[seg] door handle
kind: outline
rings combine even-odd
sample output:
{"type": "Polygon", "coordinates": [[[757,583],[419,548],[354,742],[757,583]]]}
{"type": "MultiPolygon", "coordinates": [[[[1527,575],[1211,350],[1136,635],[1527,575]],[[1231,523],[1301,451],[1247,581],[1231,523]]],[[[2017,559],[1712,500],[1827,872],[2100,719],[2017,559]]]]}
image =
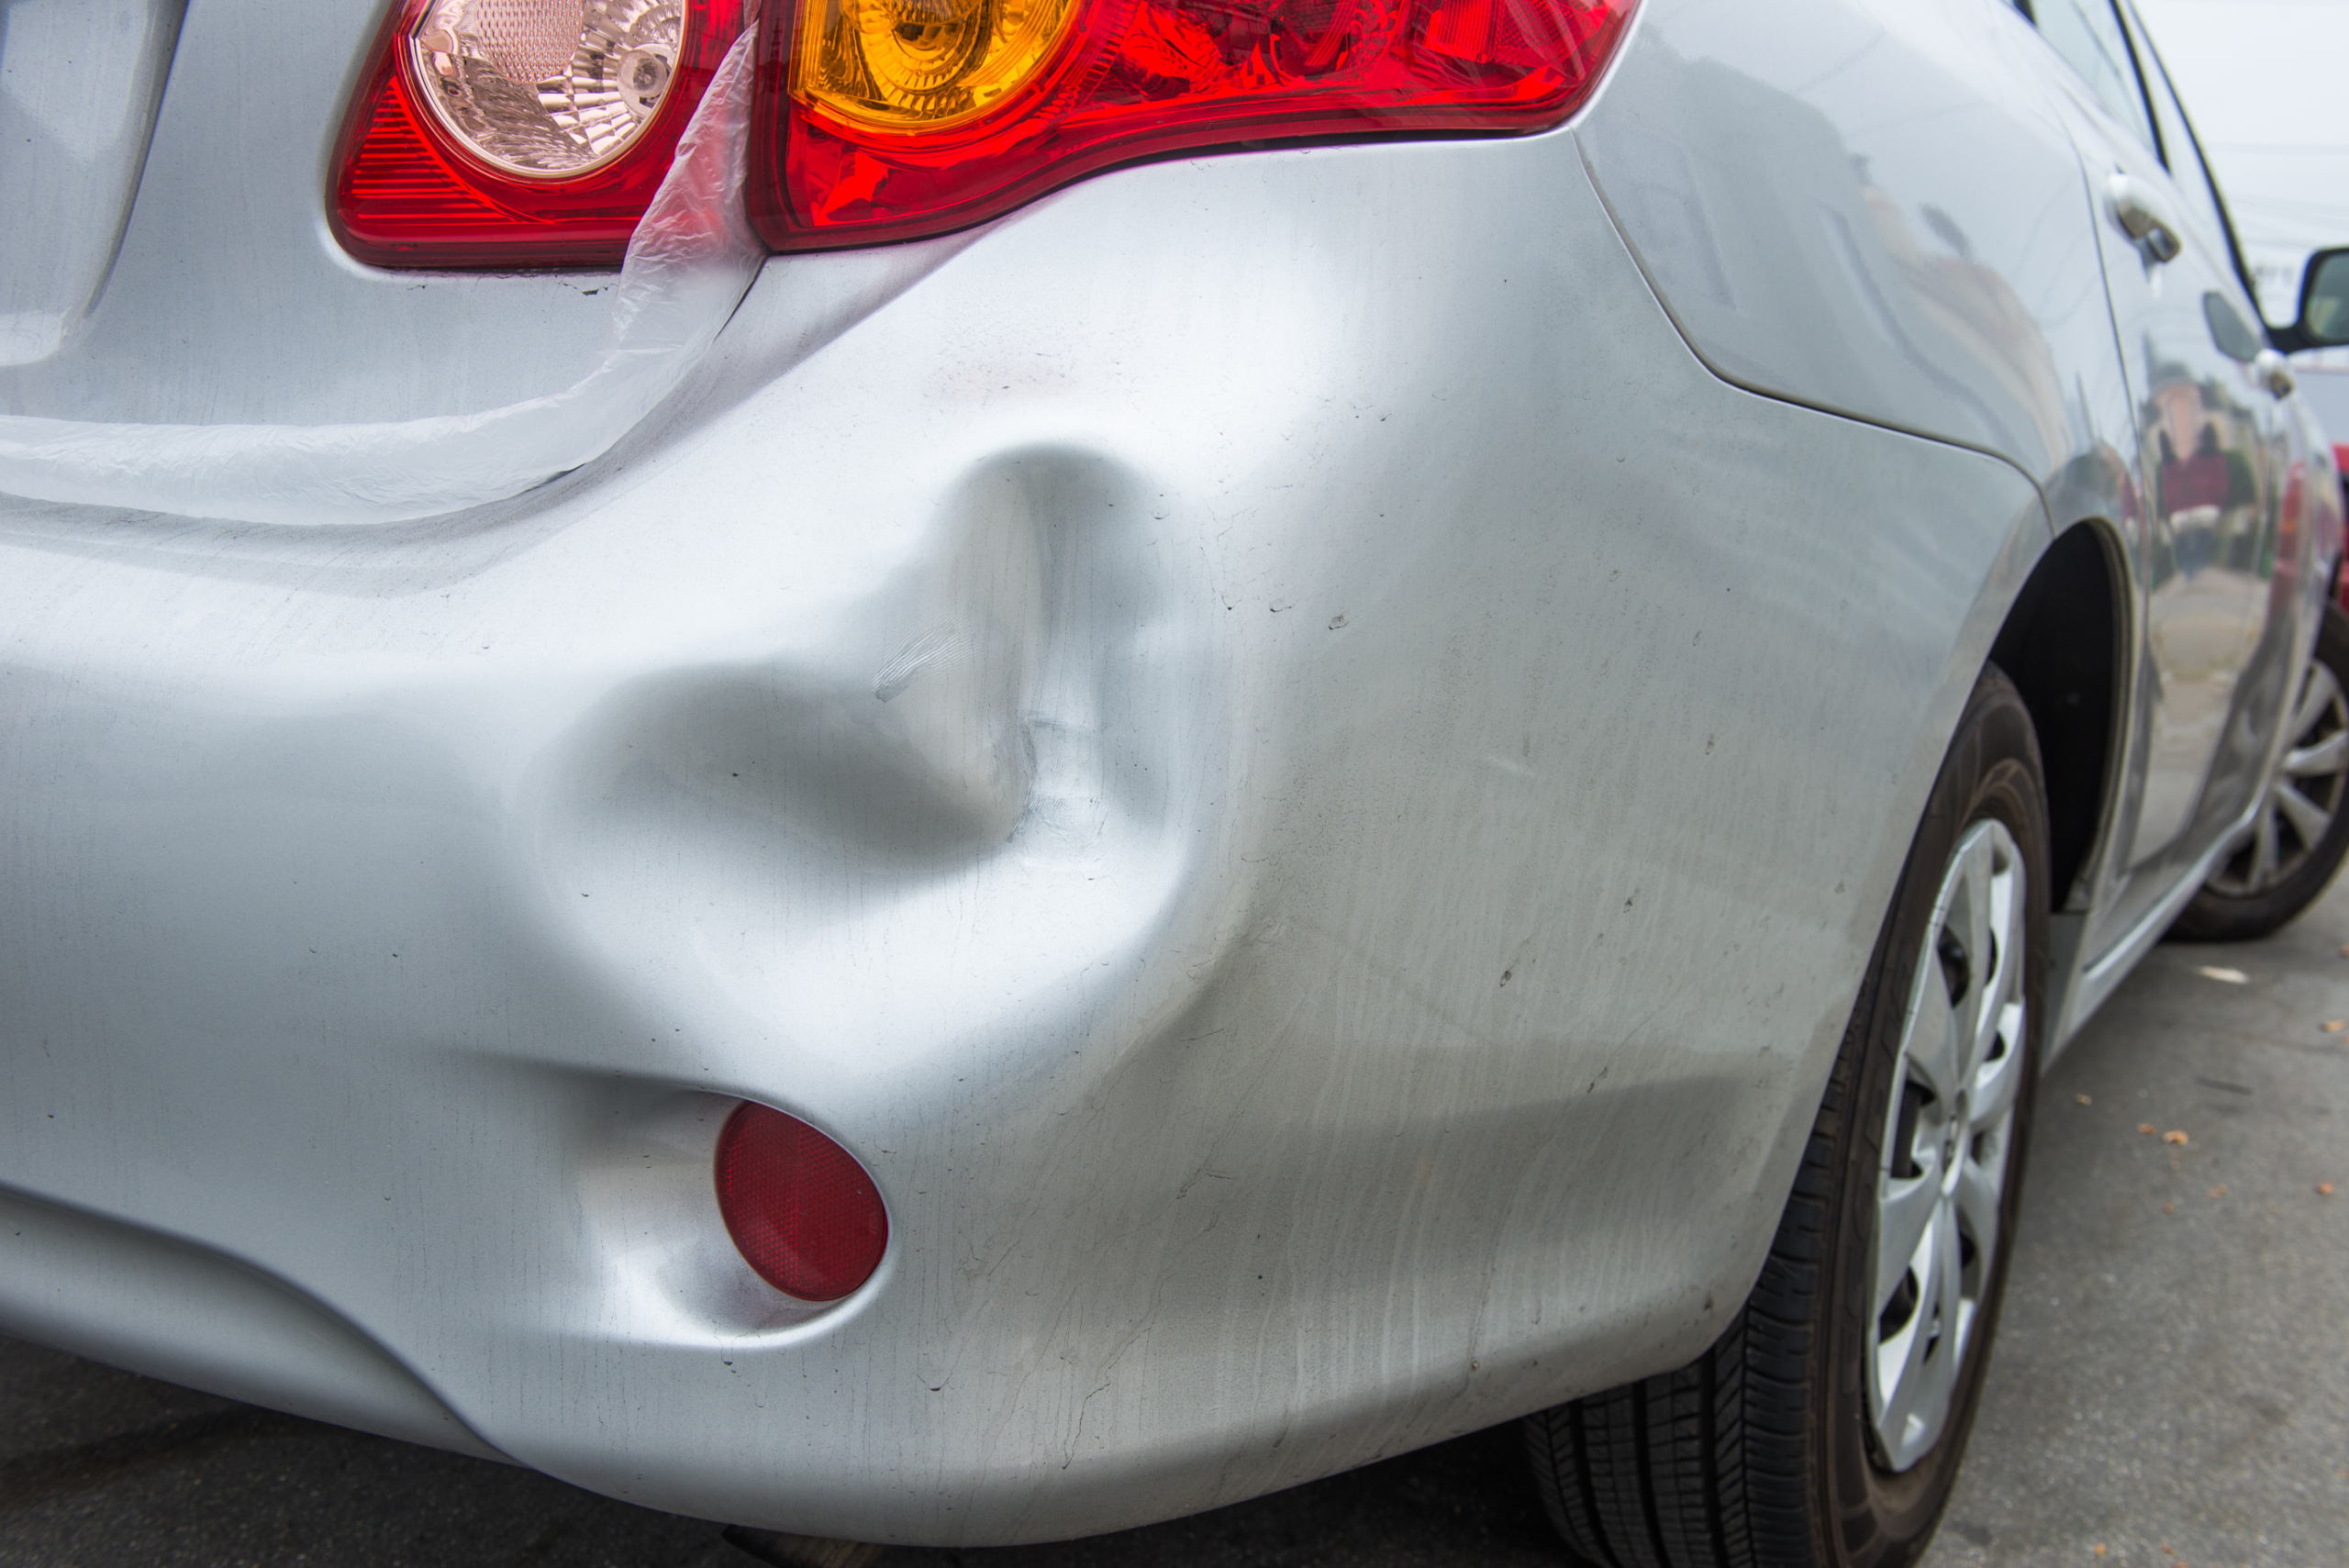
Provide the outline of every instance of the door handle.
{"type": "Polygon", "coordinates": [[[2284,355],[2273,349],[2261,350],[2251,364],[2253,372],[2273,396],[2279,400],[2291,395],[2296,388],[2296,380],[2284,355]]]}
{"type": "Polygon", "coordinates": [[[2156,262],[2166,262],[2178,257],[2183,248],[2167,202],[2146,183],[2118,171],[2109,178],[2108,190],[2110,215],[2116,224],[2156,262]]]}

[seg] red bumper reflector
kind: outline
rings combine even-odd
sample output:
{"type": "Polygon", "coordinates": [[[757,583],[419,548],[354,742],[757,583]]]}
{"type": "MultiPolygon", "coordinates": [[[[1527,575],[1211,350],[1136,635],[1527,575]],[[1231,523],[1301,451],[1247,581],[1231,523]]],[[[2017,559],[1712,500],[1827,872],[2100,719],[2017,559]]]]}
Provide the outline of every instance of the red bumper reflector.
{"type": "Polygon", "coordinates": [[[746,1102],[730,1117],[718,1140],[715,1177],[720,1213],[739,1251],[762,1278],[787,1296],[811,1303],[844,1297],[863,1284],[877,1267],[887,1244],[888,1221],[875,1184],[858,1162],[837,1143],[807,1124],[764,1106],[746,1102]]]}

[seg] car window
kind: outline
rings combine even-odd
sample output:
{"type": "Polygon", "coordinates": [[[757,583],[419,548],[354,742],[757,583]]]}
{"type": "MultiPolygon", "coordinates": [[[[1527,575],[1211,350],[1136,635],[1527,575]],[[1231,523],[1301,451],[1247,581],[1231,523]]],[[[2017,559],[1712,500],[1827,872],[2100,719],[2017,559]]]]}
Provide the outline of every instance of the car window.
{"type": "Polygon", "coordinates": [[[2160,144],[2177,189],[2190,207],[2192,219],[2201,227],[2221,255],[2233,260],[2233,237],[2215,180],[2200,155],[2199,146],[2162,61],[2146,39],[2141,17],[2135,31],[2147,88],[2158,124],[2160,144]]]}
{"type": "Polygon", "coordinates": [[[2349,439],[2349,374],[2337,371],[2312,370],[2298,365],[2298,389],[2324,428],[2328,439],[2349,439]]]}
{"type": "Polygon", "coordinates": [[[2099,101],[2151,148],[2160,150],[2125,37],[2110,0],[2035,0],[2029,11],[2045,39],[2086,81],[2099,101]]]}

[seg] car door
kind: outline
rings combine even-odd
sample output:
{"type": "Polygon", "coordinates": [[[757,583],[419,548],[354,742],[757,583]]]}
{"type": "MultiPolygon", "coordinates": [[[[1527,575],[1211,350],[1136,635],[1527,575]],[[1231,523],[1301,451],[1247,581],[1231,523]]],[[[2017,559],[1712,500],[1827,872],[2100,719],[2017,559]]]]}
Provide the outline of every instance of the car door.
{"type": "Polygon", "coordinates": [[[2140,517],[2121,520],[2132,539],[2139,644],[2131,751],[2136,762],[2124,777],[2112,869],[2131,884],[2116,889],[2110,913],[2123,924],[2176,879],[2164,869],[2198,861],[2250,803],[2256,770],[2215,769],[2266,629],[2280,487],[2274,473],[2275,407],[2253,364],[2264,344],[2254,305],[2236,274],[2222,219],[2181,125],[2164,138],[2129,34],[2112,0],[2037,0],[2032,12],[2042,35],[2069,66],[2069,118],[2103,222],[2099,233],[2114,322],[2134,413],[2140,517]]]}
{"type": "MultiPolygon", "coordinates": [[[[2266,474],[2275,497],[2261,556],[2269,562],[2264,633],[2237,684],[2232,719],[2206,780],[2197,818],[2183,838],[2199,843],[2238,821],[2291,740],[2282,722],[2296,704],[2326,594],[2324,567],[2335,559],[2333,514],[2337,493],[2321,431],[2314,428],[2298,384],[2262,333],[2236,332],[2229,357],[2249,355],[2247,400],[2263,417],[2267,452],[2266,474]]],[[[2237,281],[2246,277],[2223,202],[2167,73],[2130,0],[2123,0],[2122,16],[2138,55],[2169,165],[2187,202],[2188,217],[2224,243],[2237,281]]],[[[2303,843],[2321,838],[2325,815],[2288,783],[2273,799],[2303,843]]],[[[2275,824],[2262,824],[2237,859],[2276,854],[2275,824]]]]}

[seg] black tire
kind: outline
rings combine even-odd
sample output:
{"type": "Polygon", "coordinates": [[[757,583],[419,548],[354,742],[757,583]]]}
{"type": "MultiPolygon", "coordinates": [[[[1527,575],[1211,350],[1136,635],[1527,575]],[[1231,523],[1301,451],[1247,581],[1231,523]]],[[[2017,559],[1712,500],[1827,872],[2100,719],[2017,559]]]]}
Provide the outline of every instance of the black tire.
{"type": "MultiPolygon", "coordinates": [[[[1523,1429],[1537,1489],[1573,1556],[1596,1568],[1899,1568],[1923,1554],[1955,1479],[1988,1360],[2017,1216],[2043,1020],[2048,943],[2047,809],[2035,732],[2016,688],[1992,666],[1972,694],[1918,828],[1767,1261],[1753,1291],[1720,1340],[1689,1366],[1529,1417],[1523,1429]],[[1926,952],[1934,951],[1955,1011],[1964,984],[1997,993],[1972,1005],[2010,1019],[2006,996],[2021,999],[2021,1028],[2001,1023],[1980,1049],[1981,1075],[1954,1081],[2001,1084],[2004,1183],[1994,1204],[1999,1221],[1986,1261],[1972,1255],[1959,1273],[1978,1293],[1954,1372],[1937,1371],[1946,1394],[1938,1425],[1916,1428],[1905,1470],[1887,1462],[1870,1391],[1872,1345],[1887,1325],[1915,1321],[1925,1365],[1941,1344],[1942,1313],[1897,1306],[1917,1275],[1907,1272],[1879,1317],[1874,1251],[1881,1182],[1910,1179],[1900,1140],[1924,1149],[1904,1039],[1909,1000],[1926,952]],[[1940,914],[1945,871],[1986,842],[2022,868],[2021,975],[1950,954],[1954,917],[1940,914]],[[1971,830],[1986,821],[2003,825],[2007,838],[1971,830]]],[[[1985,1147],[1960,1108],[1946,1147],[1975,1160],[1985,1147]]],[[[1933,1170],[1967,1169],[1946,1151],[1933,1170]]]]}
{"type": "Polygon", "coordinates": [[[2326,890],[2349,850],[2349,761],[2336,770],[2311,776],[2291,776],[2290,756],[2310,754],[2309,749],[2349,729],[2349,615],[2328,602],[2311,656],[2292,687],[2296,734],[2288,737],[2288,757],[2261,810],[2264,820],[2272,823],[2281,852],[2273,872],[2263,877],[2253,873],[2258,836],[2231,857],[2179,915],[2169,934],[2186,940],[2234,941],[2262,939],[2296,918],[2326,890]],[[2279,809],[2276,790],[2291,789],[2331,817],[2313,845],[2300,840],[2292,813],[2279,809]],[[2299,712],[2326,675],[2334,699],[2319,702],[2304,719],[2299,712]]]}

